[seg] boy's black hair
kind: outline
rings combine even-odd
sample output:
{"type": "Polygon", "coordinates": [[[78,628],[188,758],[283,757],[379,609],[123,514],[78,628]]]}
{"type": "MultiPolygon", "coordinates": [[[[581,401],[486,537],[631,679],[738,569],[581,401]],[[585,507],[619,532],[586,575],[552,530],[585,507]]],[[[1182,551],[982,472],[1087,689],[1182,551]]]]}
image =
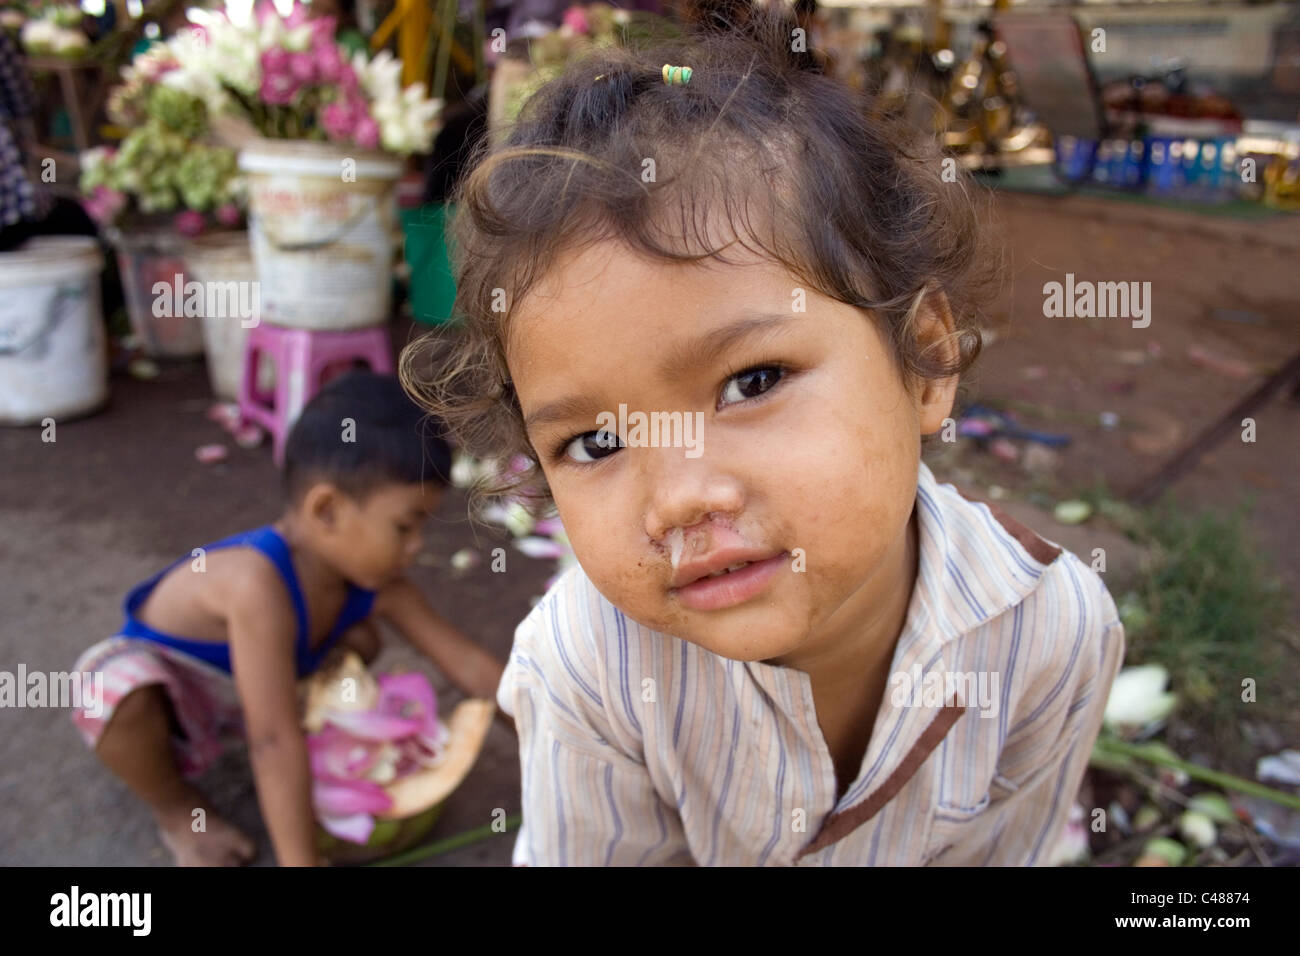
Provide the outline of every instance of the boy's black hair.
{"type": "Polygon", "coordinates": [[[286,444],[283,476],[285,495],[295,502],[313,482],[328,481],[358,500],[387,483],[410,484],[429,482],[440,488],[450,485],[451,452],[442,423],[416,406],[406,395],[396,377],[355,369],[333,380],[308,402],[291,430],[286,444]]]}

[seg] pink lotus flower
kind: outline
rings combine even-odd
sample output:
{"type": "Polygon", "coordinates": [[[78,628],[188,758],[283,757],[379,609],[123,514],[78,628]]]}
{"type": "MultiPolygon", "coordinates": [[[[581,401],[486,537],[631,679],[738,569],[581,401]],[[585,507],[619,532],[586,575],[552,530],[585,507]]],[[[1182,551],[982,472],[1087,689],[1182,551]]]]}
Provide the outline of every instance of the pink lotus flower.
{"type": "MultiPolygon", "coordinates": [[[[345,67],[345,63],[337,45],[332,40],[328,43],[323,44],[314,50],[315,62],[318,77],[320,82],[328,84],[335,84],[341,81],[345,67]]],[[[355,83],[355,73],[353,79],[355,83]]]]}
{"type": "Polygon", "coordinates": [[[391,799],[380,785],[367,780],[334,780],[317,778],[313,781],[312,794],[313,807],[321,824],[327,831],[341,839],[363,844],[369,840],[374,827],[374,815],[392,807],[391,799]]]}
{"type": "Polygon", "coordinates": [[[337,18],[332,16],[317,17],[310,21],[311,31],[311,47],[319,54],[322,50],[335,48],[335,37],[337,22],[337,18]]]}
{"type": "Polygon", "coordinates": [[[375,825],[374,819],[370,814],[360,813],[344,816],[328,816],[320,815],[318,810],[318,818],[325,829],[333,835],[347,841],[364,845],[369,840],[375,825]]]}
{"type": "MultiPolygon", "coordinates": [[[[255,7],[256,18],[259,25],[264,23],[269,19],[282,19],[271,0],[264,0],[255,7]]],[[[295,3],[288,18],[283,21],[290,27],[299,25],[305,18],[306,12],[302,5],[295,3]]]]}
{"type": "Polygon", "coordinates": [[[345,96],[351,97],[360,96],[360,83],[355,71],[351,64],[345,61],[339,74],[337,81],[340,89],[345,96]]]}
{"type": "Polygon", "coordinates": [[[200,235],[206,227],[206,221],[202,213],[192,210],[185,210],[177,214],[173,222],[176,230],[184,236],[193,237],[200,235]]]}
{"type": "Polygon", "coordinates": [[[328,710],[321,730],[306,737],[313,782],[313,805],[323,828],[342,839],[365,844],[374,827],[373,815],[391,807],[391,800],[377,780],[379,772],[386,771],[389,777],[400,776],[429,765],[439,757],[442,743],[438,721],[436,695],[427,678],[417,673],[378,677],[379,696],[375,707],[368,711],[328,710]]]}
{"type": "Polygon", "coordinates": [[[305,83],[300,74],[304,66],[300,62],[295,73],[295,55],[286,50],[276,47],[262,52],[261,59],[263,76],[259,94],[266,103],[274,105],[289,105],[305,83]]]}
{"type": "Polygon", "coordinates": [[[535,534],[546,537],[552,536],[562,531],[563,527],[562,523],[558,517],[549,517],[538,520],[534,526],[533,530],[535,534]]]}
{"type": "Polygon", "coordinates": [[[289,15],[284,20],[287,27],[292,28],[303,25],[309,21],[309,9],[303,4],[296,2],[292,5],[289,15]]]}
{"type": "Polygon", "coordinates": [[[287,73],[289,69],[290,52],[282,47],[273,47],[261,53],[261,64],[264,72],[281,73],[287,73]]]}
{"type": "Polygon", "coordinates": [[[380,142],[380,129],[376,121],[369,116],[365,116],[357,123],[354,134],[356,145],[366,149],[377,149],[380,142]]]}
{"type": "Polygon", "coordinates": [[[345,99],[327,104],[322,110],[321,115],[322,125],[328,137],[333,140],[342,141],[351,141],[357,121],[356,113],[352,102],[345,99]]]}
{"type": "Polygon", "coordinates": [[[314,52],[309,51],[290,53],[288,59],[288,73],[303,86],[315,82],[317,75],[317,69],[314,52]]]}
{"type": "Polygon", "coordinates": [[[268,74],[264,75],[259,91],[259,94],[263,101],[271,105],[290,105],[302,86],[290,76],[286,74],[268,74]]]}
{"type": "MultiPolygon", "coordinates": [[[[115,220],[127,203],[126,193],[101,185],[95,187],[90,196],[83,199],[82,204],[88,215],[99,224],[105,225],[115,220]]],[[[108,159],[112,154],[105,154],[108,159]]]]}
{"type": "Polygon", "coordinates": [[[314,776],[324,779],[348,780],[363,777],[371,772],[382,759],[382,742],[357,738],[335,725],[328,724],[318,733],[310,734],[307,741],[310,765],[314,776]]]}
{"type": "Polygon", "coordinates": [[[580,6],[572,6],[566,10],[562,18],[562,26],[567,26],[577,34],[585,35],[589,33],[590,27],[585,13],[580,6]]]}
{"type": "Polygon", "coordinates": [[[530,558],[559,560],[566,552],[564,546],[548,538],[533,536],[516,539],[515,547],[530,558]]]}

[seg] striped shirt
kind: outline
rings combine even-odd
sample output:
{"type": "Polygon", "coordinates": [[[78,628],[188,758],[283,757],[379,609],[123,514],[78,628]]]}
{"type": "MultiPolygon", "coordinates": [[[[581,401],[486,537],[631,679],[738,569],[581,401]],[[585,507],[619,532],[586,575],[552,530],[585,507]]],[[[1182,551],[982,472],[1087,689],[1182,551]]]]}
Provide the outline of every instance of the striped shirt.
{"type": "Polygon", "coordinates": [[[568,569],[519,625],[496,701],[515,721],[520,740],[523,822],[513,853],[514,865],[1038,865],[1047,863],[1076,796],[1125,645],[1114,602],[1099,578],[1077,558],[985,505],[966,500],[950,485],[939,485],[922,461],[917,496],[919,535],[918,576],[859,775],[837,801],[833,760],[817,722],[809,674],[795,668],[727,659],[683,640],[639,626],[600,594],[578,566],[568,569]]]}

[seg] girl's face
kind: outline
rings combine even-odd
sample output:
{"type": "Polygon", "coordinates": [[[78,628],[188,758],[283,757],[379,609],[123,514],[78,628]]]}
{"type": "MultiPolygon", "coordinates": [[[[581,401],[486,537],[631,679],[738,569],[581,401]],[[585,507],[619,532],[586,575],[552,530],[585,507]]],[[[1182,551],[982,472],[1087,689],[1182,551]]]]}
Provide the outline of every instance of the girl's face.
{"type": "Polygon", "coordinates": [[[909,389],[885,344],[863,312],[804,288],[781,266],[754,257],[742,265],[651,262],[619,244],[607,243],[566,255],[520,305],[512,322],[507,360],[531,440],[580,565],[601,594],[643,626],[688,640],[729,659],[775,659],[866,615],[897,580],[899,557],[915,499],[920,435],[938,430],[951,407],[952,386],[909,389]],[[707,571],[748,560],[750,565],[702,584],[686,584],[707,571]],[[673,413],[682,426],[672,432],[650,425],[673,413]]]}

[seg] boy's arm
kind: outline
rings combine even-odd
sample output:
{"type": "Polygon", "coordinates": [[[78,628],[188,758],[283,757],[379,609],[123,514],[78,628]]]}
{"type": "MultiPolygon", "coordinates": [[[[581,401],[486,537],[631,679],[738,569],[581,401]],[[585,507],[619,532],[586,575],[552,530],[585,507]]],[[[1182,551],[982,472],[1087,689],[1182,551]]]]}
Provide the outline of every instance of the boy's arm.
{"type": "Polygon", "coordinates": [[[694,865],[676,806],[660,798],[646,765],[610,743],[614,736],[598,703],[579,687],[598,688],[602,685],[588,659],[567,634],[558,636],[567,647],[565,660],[557,652],[556,635],[548,633],[542,603],[517,627],[513,651],[496,699],[501,709],[515,718],[520,748],[523,823],[517,837],[512,860],[514,865],[574,866],[694,865]]]}
{"type": "Polygon", "coordinates": [[[250,561],[233,573],[226,603],[232,669],[244,716],[250,756],[259,802],[279,865],[316,865],[315,822],[311,796],[311,778],[305,738],[300,723],[295,664],[296,621],[283,584],[267,570],[252,563],[264,560],[250,554],[250,561]]]}
{"type": "Polygon", "coordinates": [[[490,700],[494,698],[504,667],[500,660],[479,646],[435,612],[418,588],[407,579],[403,578],[386,588],[376,597],[374,612],[388,621],[414,646],[427,656],[450,681],[470,697],[490,700]]]}

